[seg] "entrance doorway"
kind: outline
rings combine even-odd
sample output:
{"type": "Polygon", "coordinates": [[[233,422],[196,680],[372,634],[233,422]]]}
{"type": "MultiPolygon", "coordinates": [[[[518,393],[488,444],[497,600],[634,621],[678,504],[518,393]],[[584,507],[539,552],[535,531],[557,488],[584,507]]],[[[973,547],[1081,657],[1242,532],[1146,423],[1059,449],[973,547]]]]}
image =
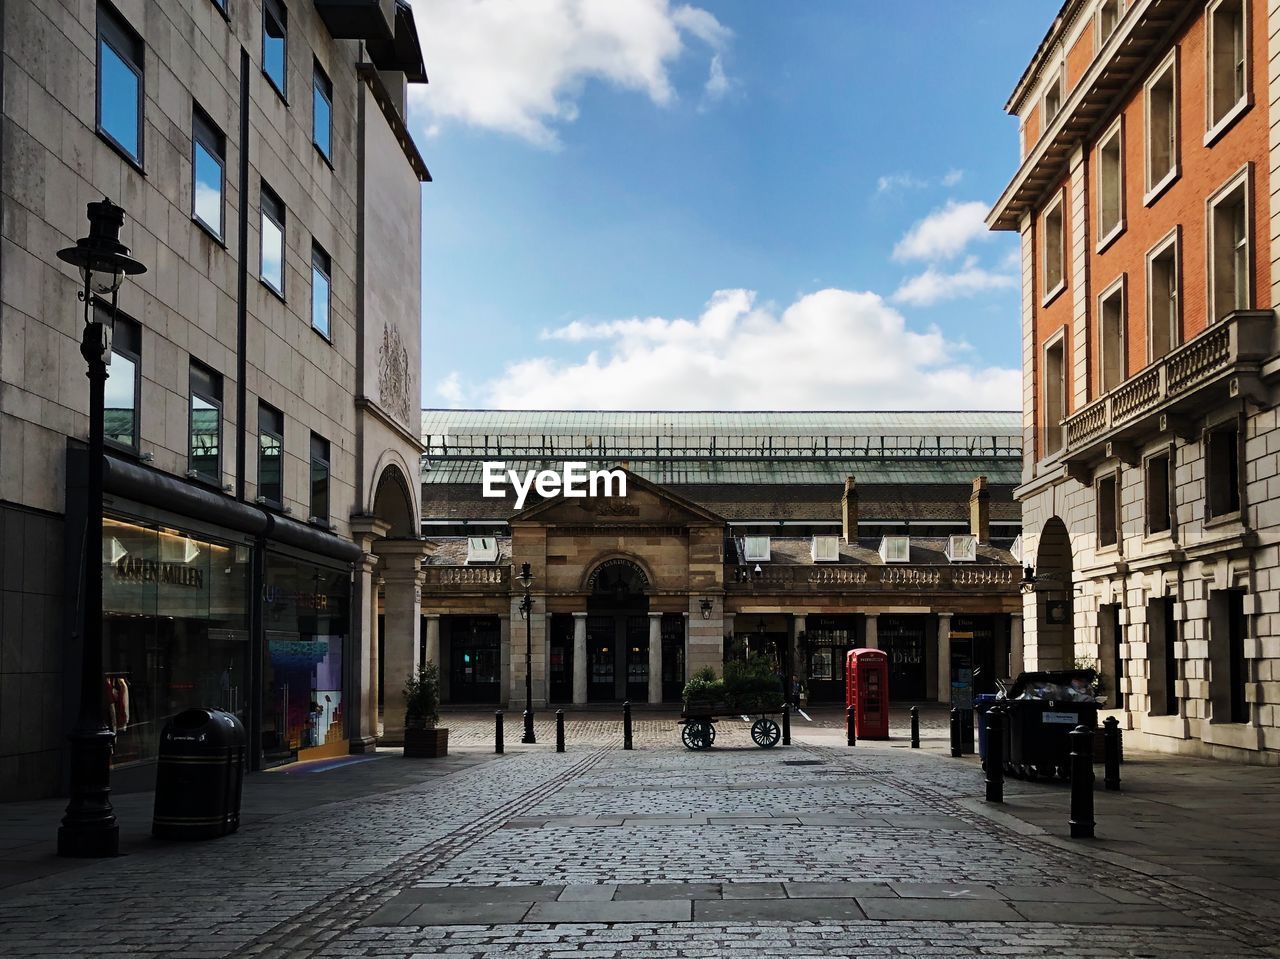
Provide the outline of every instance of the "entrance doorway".
{"type": "Polygon", "coordinates": [[[878,646],[887,654],[889,661],[889,694],[891,702],[918,701],[926,699],[925,627],[927,618],[922,615],[880,615],[878,623],[878,646]]]}
{"type": "Polygon", "coordinates": [[[501,699],[501,674],[500,629],[498,617],[453,617],[449,619],[448,655],[450,702],[463,704],[496,703],[501,699]]]}
{"type": "Polygon", "coordinates": [[[588,702],[647,701],[649,640],[647,578],[639,566],[627,559],[609,559],[596,568],[589,579],[592,591],[587,600],[588,702]]]}
{"type": "Polygon", "coordinates": [[[552,703],[571,703],[573,695],[573,637],[574,627],[573,616],[552,615],[550,622],[549,696],[552,703]]]}

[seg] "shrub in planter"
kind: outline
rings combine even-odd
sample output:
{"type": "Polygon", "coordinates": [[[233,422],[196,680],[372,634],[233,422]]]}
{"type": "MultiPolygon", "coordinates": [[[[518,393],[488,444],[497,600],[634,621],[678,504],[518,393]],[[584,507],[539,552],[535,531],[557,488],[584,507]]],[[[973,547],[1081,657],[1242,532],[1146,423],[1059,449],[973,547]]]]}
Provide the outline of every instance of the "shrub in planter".
{"type": "Polygon", "coordinates": [[[729,702],[738,710],[747,713],[779,711],[782,707],[784,698],[782,682],[773,662],[767,656],[755,656],[742,661],[731,661],[725,665],[725,677],[724,681],[729,702]]]}
{"type": "Polygon", "coordinates": [[[406,708],[404,756],[414,758],[433,758],[447,755],[448,743],[448,728],[438,728],[439,686],[439,667],[433,663],[423,663],[415,674],[411,674],[405,683],[404,694],[406,708]]]}
{"type": "Polygon", "coordinates": [[[726,698],[725,685],[724,680],[717,678],[713,670],[709,667],[703,667],[694,674],[684,687],[683,696],[684,707],[687,711],[691,706],[724,704],[726,698]]]}

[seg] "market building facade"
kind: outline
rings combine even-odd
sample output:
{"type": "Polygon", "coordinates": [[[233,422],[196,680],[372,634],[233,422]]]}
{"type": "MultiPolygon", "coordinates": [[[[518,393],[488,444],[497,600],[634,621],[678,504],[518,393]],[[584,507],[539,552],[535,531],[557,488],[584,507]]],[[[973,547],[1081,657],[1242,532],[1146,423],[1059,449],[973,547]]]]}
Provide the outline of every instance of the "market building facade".
{"type": "Polygon", "coordinates": [[[1112,710],[1141,747],[1258,762],[1280,762],[1280,582],[1280,500],[1275,480],[1280,442],[1275,405],[1277,357],[1274,175],[1280,155],[1275,136],[1280,70],[1270,39],[1280,28],[1280,5],[1272,0],[1071,0],[1063,5],[1005,108],[1020,120],[1021,165],[987,219],[992,229],[1016,231],[1021,237],[1024,466],[1017,497],[1023,507],[1024,549],[1036,575],[1024,611],[1026,663],[1050,669],[1081,659],[1100,666],[1112,710]]]}
{"type": "Polygon", "coordinates": [[[405,127],[408,84],[426,81],[411,8],[403,0],[378,4],[200,0],[0,3],[3,18],[3,246],[0,255],[0,525],[4,558],[0,671],[0,800],[52,795],[65,788],[67,741],[80,693],[81,542],[91,470],[103,475],[103,695],[114,740],[112,787],[151,786],[160,730],[187,705],[219,705],[242,718],[253,768],[372,747],[377,730],[373,636],[379,571],[385,571],[385,605],[416,611],[411,572],[423,554],[417,526],[420,188],[428,173],[405,127]],[[93,316],[111,330],[104,424],[107,454],[100,467],[87,461],[88,405],[76,271],[54,257],[86,230],[85,205],[106,196],[125,211],[122,240],[147,270],[121,288],[118,313],[97,302],[93,316]]]}
{"type": "Polygon", "coordinates": [[[432,550],[424,568],[422,657],[440,664],[445,703],[524,704],[526,657],[531,662],[535,704],[679,703],[685,679],[704,665],[719,671],[729,656],[768,655],[782,679],[794,675],[811,703],[844,703],[844,654],[855,647],[878,646],[891,654],[890,694],[895,701],[950,700],[952,680],[977,666],[982,689],[1019,668],[1021,567],[1012,553],[1020,526],[1011,494],[1021,451],[1016,413],[816,413],[502,412],[424,411],[423,532],[432,550]],[[560,470],[566,462],[625,473],[626,496],[532,496],[519,510],[509,488],[504,499],[481,495],[485,462],[517,471],[560,470]],[[531,616],[521,619],[521,590],[513,575],[526,562],[533,576],[531,616]]]}

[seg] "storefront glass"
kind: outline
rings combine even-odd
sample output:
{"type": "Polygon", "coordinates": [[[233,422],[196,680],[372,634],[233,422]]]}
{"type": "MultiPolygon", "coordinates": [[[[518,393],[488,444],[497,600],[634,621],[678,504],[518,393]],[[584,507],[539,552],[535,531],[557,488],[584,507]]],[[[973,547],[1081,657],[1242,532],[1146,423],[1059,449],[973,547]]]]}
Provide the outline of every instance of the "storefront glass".
{"type": "Polygon", "coordinates": [[[117,732],[113,765],[123,766],[156,758],[160,730],[171,716],[193,705],[213,706],[234,712],[247,724],[246,706],[249,678],[248,590],[251,551],[247,545],[215,542],[176,529],[106,517],[103,532],[103,593],[104,679],[108,724],[117,732]]]}
{"type": "Polygon", "coordinates": [[[263,614],[267,647],[263,673],[262,745],[264,764],[341,754],[346,748],[345,709],[343,699],[343,664],[350,619],[351,576],[349,570],[316,565],[268,551],[265,564],[263,614]]]}

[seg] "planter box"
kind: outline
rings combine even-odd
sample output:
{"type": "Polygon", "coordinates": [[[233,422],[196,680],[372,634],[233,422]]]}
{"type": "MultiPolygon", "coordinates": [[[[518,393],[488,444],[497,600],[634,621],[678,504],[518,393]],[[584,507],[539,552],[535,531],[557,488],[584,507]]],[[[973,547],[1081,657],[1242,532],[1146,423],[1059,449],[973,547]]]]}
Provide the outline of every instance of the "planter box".
{"type": "Polygon", "coordinates": [[[405,728],[404,754],[406,758],[440,758],[448,755],[448,728],[417,729],[405,728]]]}

